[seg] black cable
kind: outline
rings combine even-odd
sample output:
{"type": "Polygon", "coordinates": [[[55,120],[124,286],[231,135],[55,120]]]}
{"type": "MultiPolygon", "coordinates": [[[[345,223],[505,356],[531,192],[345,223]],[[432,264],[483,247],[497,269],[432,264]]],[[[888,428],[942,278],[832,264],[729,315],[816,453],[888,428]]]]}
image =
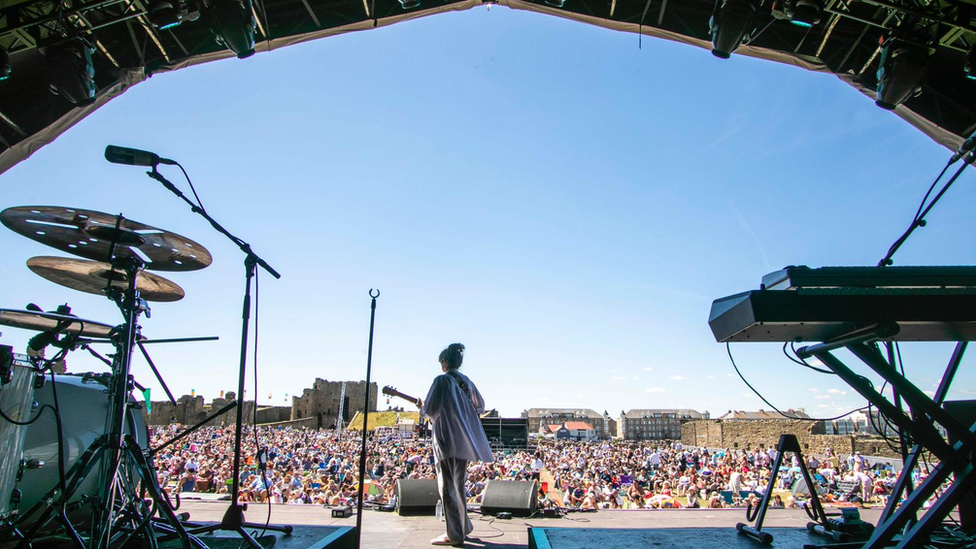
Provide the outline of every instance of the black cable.
{"type": "MultiPolygon", "coordinates": [[[[58,464],[59,488],[63,498],[66,488],[66,475],[65,454],[63,444],[63,440],[64,432],[61,418],[59,402],[57,395],[55,373],[52,367],[50,371],[51,381],[52,398],[54,403],[53,411],[54,411],[57,429],[58,464]]],[[[63,500],[62,505],[62,510],[64,510],[68,502],[63,500]]]]}
{"type": "Polygon", "coordinates": [[[926,206],[925,201],[930,195],[935,186],[948,169],[949,165],[948,163],[933,183],[922,202],[915,216],[906,231],[890,246],[888,251],[884,258],[878,263],[879,268],[893,264],[892,257],[917,228],[926,225],[924,218],[947,191],[970,163],[971,163],[973,155],[970,155],[936,195],[926,206]]]}
{"type": "Polygon", "coordinates": [[[823,421],[831,421],[843,418],[857,411],[864,410],[868,406],[853,409],[841,415],[829,418],[803,418],[790,415],[781,411],[769,401],[750,384],[741,373],[736,364],[731,352],[730,343],[727,342],[726,345],[729,358],[736,372],[740,378],[754,394],[755,394],[765,403],[778,413],[787,418],[796,420],[816,422],[823,421]]]}
{"type": "Polygon", "coordinates": [[[919,205],[919,206],[915,215],[913,218],[913,221],[917,221],[921,214],[923,208],[928,199],[938,182],[945,174],[948,169],[951,165],[951,163],[947,163],[942,170],[935,180],[931,184],[919,205]]]}
{"type": "Polygon", "coordinates": [[[207,213],[192,183],[192,182],[183,166],[177,162],[174,162],[181,170],[184,176],[187,181],[192,192],[197,202],[197,206],[202,213],[207,213]]]}
{"type": "MultiPolygon", "coordinates": [[[[64,432],[57,393],[54,365],[64,359],[72,348],[75,342],[80,336],[80,331],[70,336],[67,336],[64,341],[67,344],[50,359],[39,359],[43,364],[39,371],[49,370],[51,378],[52,397],[54,405],[52,409],[55,416],[55,420],[57,431],[58,465],[59,486],[62,496],[65,492],[66,488],[66,468],[64,446],[63,440],[64,432]]],[[[62,505],[62,511],[67,504],[66,500],[62,505]]],[[[40,411],[37,416],[40,417],[40,411]]]]}
{"type": "MultiPolygon", "coordinates": [[[[252,414],[252,425],[254,434],[256,451],[260,454],[261,450],[260,442],[258,434],[257,421],[258,381],[258,354],[259,332],[259,313],[260,309],[259,300],[260,296],[259,281],[259,270],[255,269],[254,276],[255,291],[254,292],[254,318],[253,359],[255,402],[254,408],[252,414]]],[[[261,466],[259,457],[259,467],[261,471],[263,481],[267,489],[268,495],[268,511],[266,523],[258,538],[262,537],[266,534],[272,515],[272,487],[269,482],[267,476],[267,465],[261,466]]],[[[267,459],[267,450],[265,450],[265,459],[267,459]]]]}
{"type": "Polygon", "coordinates": [[[836,373],[830,370],[818,368],[807,363],[804,359],[790,355],[786,350],[788,343],[795,356],[796,352],[794,345],[794,342],[784,342],[782,350],[784,355],[793,362],[799,365],[803,366],[819,373],[831,375],[836,375],[836,373]]]}

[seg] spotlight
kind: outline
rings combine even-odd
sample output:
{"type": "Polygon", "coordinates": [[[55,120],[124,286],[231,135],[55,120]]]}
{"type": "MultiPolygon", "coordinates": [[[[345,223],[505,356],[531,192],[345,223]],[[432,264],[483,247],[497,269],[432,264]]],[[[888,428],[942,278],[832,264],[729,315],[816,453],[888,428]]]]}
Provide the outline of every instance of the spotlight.
{"type": "Polygon", "coordinates": [[[403,10],[408,10],[420,7],[421,3],[421,0],[398,0],[403,10]]]}
{"type": "Polygon", "coordinates": [[[254,54],[256,23],[252,13],[250,0],[216,0],[210,7],[211,28],[218,43],[234,51],[241,60],[254,54]]]}
{"type": "Polygon", "coordinates": [[[964,67],[964,71],[968,79],[976,80],[976,45],[967,53],[966,60],[964,67]]]}
{"type": "Polygon", "coordinates": [[[0,81],[5,80],[9,78],[12,72],[12,68],[10,63],[9,54],[6,49],[0,48],[0,81]]]}
{"type": "Polygon", "coordinates": [[[95,93],[94,70],[92,63],[92,47],[81,38],[71,38],[59,43],[41,48],[41,52],[46,59],[46,68],[52,92],[63,97],[76,106],[84,105],[93,102],[95,93]]]}
{"type": "Polygon", "coordinates": [[[877,76],[878,80],[876,91],[876,105],[887,110],[892,110],[918,91],[927,73],[929,52],[927,47],[910,42],[900,38],[889,37],[883,44],[877,76]]]}
{"type": "Polygon", "coordinates": [[[158,29],[162,30],[172,28],[178,26],[182,21],[183,17],[183,13],[177,0],[156,0],[149,5],[149,19],[152,25],[158,29]]]}
{"type": "Polygon", "coordinates": [[[794,25],[806,28],[810,28],[819,23],[823,8],[823,4],[822,0],[793,0],[791,6],[789,14],[791,21],[794,25]]]}
{"type": "Polygon", "coordinates": [[[712,54],[719,58],[728,59],[745,38],[749,36],[754,29],[754,22],[756,8],[751,0],[717,0],[710,22],[710,31],[713,45],[712,54]]]}

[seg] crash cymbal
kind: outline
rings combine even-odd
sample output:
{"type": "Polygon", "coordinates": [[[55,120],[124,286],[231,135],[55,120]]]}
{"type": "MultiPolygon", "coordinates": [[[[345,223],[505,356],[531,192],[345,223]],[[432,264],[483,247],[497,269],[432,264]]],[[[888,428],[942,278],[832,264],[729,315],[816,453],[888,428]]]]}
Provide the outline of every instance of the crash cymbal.
{"type": "MultiPolygon", "coordinates": [[[[126,272],[114,269],[108,263],[59,257],[41,256],[29,259],[26,264],[34,273],[48,280],[73,289],[94,294],[104,294],[109,285],[125,289],[128,284],[128,276],[126,272]]],[[[179,301],[186,294],[177,284],[161,276],[143,271],[138,275],[137,286],[142,298],[148,301],[167,302],[179,301]]]]}
{"type": "Polygon", "coordinates": [[[62,322],[69,324],[60,333],[78,334],[84,337],[108,338],[113,326],[99,322],[87,320],[72,316],[55,313],[24,310],[0,309],[0,325],[38,331],[47,331],[55,328],[62,322]]]}
{"type": "Polygon", "coordinates": [[[52,206],[24,206],[9,208],[0,212],[0,222],[17,233],[54,248],[92,260],[111,262],[110,252],[114,246],[114,257],[136,257],[143,261],[146,269],[164,271],[190,271],[204,268],[212,264],[212,256],[202,245],[179,235],[127,219],[123,219],[117,230],[117,216],[95,211],[52,206]]]}

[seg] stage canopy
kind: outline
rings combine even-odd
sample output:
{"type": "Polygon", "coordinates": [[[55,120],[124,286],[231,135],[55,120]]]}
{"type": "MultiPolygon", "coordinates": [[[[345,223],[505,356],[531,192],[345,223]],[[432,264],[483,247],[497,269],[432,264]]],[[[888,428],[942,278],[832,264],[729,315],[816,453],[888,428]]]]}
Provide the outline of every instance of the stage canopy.
{"type": "MultiPolygon", "coordinates": [[[[60,135],[87,114],[151,75],[200,63],[241,56],[352,31],[360,31],[443,12],[470,9],[485,2],[475,0],[0,0],[0,77],[9,74],[0,84],[0,172],[5,171],[60,135]]],[[[746,55],[833,74],[875,101],[878,88],[895,113],[942,145],[954,150],[976,127],[976,80],[970,79],[968,69],[976,76],[973,46],[976,42],[976,0],[718,0],[497,0],[499,5],[562,17],[612,29],[680,42],[692,46],[717,50],[717,54],[746,55]]]]}

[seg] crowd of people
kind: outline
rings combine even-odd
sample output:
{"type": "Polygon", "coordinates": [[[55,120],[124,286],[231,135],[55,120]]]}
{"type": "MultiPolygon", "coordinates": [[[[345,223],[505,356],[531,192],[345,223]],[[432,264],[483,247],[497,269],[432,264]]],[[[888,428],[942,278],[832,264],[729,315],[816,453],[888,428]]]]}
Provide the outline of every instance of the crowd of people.
{"type": "MultiPolygon", "coordinates": [[[[683,447],[680,442],[644,441],[563,441],[541,440],[533,451],[498,451],[494,463],[470,462],[465,492],[469,503],[479,503],[489,479],[540,480],[540,506],[584,509],[743,506],[755,503],[768,490],[771,465],[775,458],[775,450],[716,450],[683,447]]],[[[238,498],[243,502],[338,505],[354,503],[358,492],[360,439],[357,432],[261,427],[245,429],[238,498]]],[[[170,493],[203,492],[230,493],[233,471],[234,427],[204,427],[156,453],[155,463],[160,483],[170,493]]],[[[395,505],[396,480],[405,478],[435,479],[431,445],[425,439],[390,437],[368,439],[364,503],[386,506],[395,505]]],[[[889,465],[872,464],[858,454],[839,456],[830,451],[807,459],[810,472],[816,476],[816,488],[823,500],[883,503],[897,476],[889,465]]],[[[795,489],[801,473],[796,456],[788,456],[774,485],[773,505],[792,506],[802,504],[805,491],[795,489]]],[[[154,448],[180,433],[182,426],[172,425],[154,430],[151,443],[154,448]]]]}

